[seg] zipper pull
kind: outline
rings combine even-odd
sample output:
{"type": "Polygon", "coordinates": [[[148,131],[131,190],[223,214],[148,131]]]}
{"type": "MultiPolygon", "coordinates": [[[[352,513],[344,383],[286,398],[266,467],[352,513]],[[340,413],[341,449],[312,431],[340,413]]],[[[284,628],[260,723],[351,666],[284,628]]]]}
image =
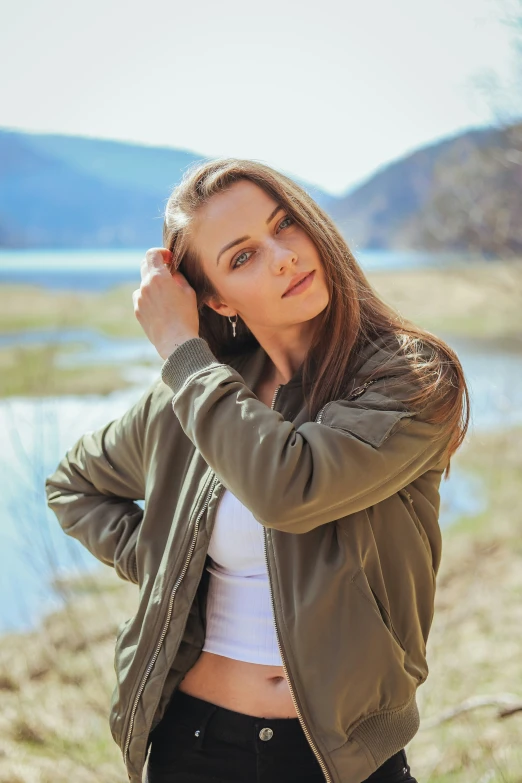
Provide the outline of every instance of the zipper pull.
{"type": "Polygon", "coordinates": [[[362,385],[356,388],[350,393],[349,400],[355,399],[363,394],[367,387],[373,383],[374,383],[379,379],[371,379],[362,385]]]}

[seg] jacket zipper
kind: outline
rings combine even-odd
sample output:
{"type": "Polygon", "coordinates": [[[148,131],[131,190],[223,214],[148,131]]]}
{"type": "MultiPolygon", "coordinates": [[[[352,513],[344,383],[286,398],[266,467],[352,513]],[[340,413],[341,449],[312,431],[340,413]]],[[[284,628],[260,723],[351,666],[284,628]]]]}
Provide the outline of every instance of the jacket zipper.
{"type": "MultiPolygon", "coordinates": [[[[285,675],[288,683],[291,696],[299,719],[306,737],[320,765],[325,777],[326,783],[332,783],[332,779],[324,760],[317,748],[304,719],[294,691],[292,682],[289,676],[288,669],[284,658],[284,654],[277,625],[275,611],[275,605],[273,597],[267,550],[267,530],[264,526],[264,552],[267,570],[269,576],[268,580],[273,617],[277,641],[285,675]]],[[[274,409],[276,399],[281,386],[280,384],[274,392],[271,408],[274,409]]],[[[323,408],[319,415],[322,413],[323,408]]]]}
{"type": "MultiPolygon", "coordinates": [[[[207,507],[218,480],[215,475],[212,481],[203,506],[198,514],[190,547],[181,573],[171,592],[167,614],[158,643],[140,683],[132,708],[123,754],[124,763],[127,764],[128,752],[132,735],[136,711],[145,686],[159,654],[170,623],[175,595],[180,584],[187,570],[195,546],[200,520],[207,507]]],[[[301,711],[294,693],[290,678],[289,678],[275,617],[275,610],[270,579],[269,585],[276,636],[285,673],[293,701],[302,726],[309,743],[325,775],[327,783],[331,783],[332,779],[303,719],[301,711]]],[[[269,570],[267,551],[266,528],[264,528],[264,551],[268,574],[269,570]]],[[[276,399],[282,384],[275,389],[270,409],[274,409],[276,399]]],[[[316,420],[320,422],[325,406],[319,413],[316,420]]]]}
{"type": "Polygon", "coordinates": [[[212,481],[203,506],[197,516],[194,528],[194,532],[189,550],[182,571],[171,592],[167,614],[158,643],[146,669],[139,686],[132,708],[123,754],[123,759],[126,766],[128,754],[137,707],[149,676],[153,668],[158,656],[168,629],[172,614],[175,595],[180,584],[187,570],[195,545],[201,518],[207,507],[211,496],[218,479],[215,475],[212,481]]]}
{"type": "Polygon", "coordinates": [[[316,422],[319,423],[321,423],[325,409],[329,403],[325,404],[323,407],[319,412],[316,418],[316,422]]]}

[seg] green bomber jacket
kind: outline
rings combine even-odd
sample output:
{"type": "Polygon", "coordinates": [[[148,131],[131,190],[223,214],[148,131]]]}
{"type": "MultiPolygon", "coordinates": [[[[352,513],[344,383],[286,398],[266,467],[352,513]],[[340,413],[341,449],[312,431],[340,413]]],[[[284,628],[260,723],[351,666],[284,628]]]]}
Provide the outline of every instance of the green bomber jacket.
{"type": "Polygon", "coordinates": [[[406,406],[404,384],[390,382],[390,374],[372,383],[363,380],[384,362],[396,367],[388,337],[368,343],[349,395],[328,402],[312,421],[304,401],[302,367],[276,391],[270,408],[252,393],[268,355],[261,346],[226,363],[218,361],[205,340],[196,336],[179,345],[163,364],[159,377],[127,412],[95,431],[85,433],[67,452],[45,484],[48,504],[65,532],[79,540],[99,561],[114,567],[120,577],[139,585],[138,611],[118,627],[114,658],[116,681],[110,704],[109,724],[132,783],[140,783],[145,773],[151,730],[158,724],[175,689],[200,655],[205,637],[208,547],[220,494],[227,487],[251,512],[264,529],[264,547],[276,633],[286,676],[301,725],[328,783],[359,783],[413,738],[420,725],[415,691],[428,675],[426,644],[433,616],[436,581],[443,546],[439,524],[440,486],[450,433],[406,406]]]}

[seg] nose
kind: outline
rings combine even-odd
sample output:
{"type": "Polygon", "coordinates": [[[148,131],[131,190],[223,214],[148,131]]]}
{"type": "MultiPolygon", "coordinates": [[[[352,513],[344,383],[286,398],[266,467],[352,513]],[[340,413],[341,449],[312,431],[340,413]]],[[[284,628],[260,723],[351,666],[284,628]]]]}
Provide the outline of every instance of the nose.
{"type": "Polygon", "coordinates": [[[271,264],[273,272],[277,274],[283,272],[286,268],[291,267],[297,262],[298,258],[297,253],[291,248],[281,244],[282,243],[274,243],[272,251],[272,257],[271,264]]]}

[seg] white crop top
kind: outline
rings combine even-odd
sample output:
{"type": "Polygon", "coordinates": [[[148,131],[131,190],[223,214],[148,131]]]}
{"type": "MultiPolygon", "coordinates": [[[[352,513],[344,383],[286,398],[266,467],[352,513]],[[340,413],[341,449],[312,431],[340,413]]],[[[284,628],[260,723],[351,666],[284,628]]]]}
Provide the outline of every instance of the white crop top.
{"type": "Polygon", "coordinates": [[[275,629],[264,550],[263,527],[250,512],[229,490],[225,490],[220,498],[208,551],[211,561],[207,568],[210,574],[208,589],[206,635],[203,650],[239,660],[268,665],[282,665],[275,629]]]}

